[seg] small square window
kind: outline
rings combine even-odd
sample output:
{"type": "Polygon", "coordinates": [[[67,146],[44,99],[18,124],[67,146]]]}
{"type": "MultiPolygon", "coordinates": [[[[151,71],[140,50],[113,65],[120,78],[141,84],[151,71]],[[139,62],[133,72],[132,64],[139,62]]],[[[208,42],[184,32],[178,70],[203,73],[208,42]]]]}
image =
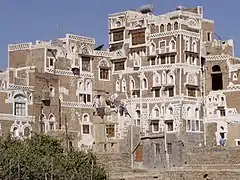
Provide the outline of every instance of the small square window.
{"type": "Polygon", "coordinates": [[[152,131],[155,132],[159,132],[159,123],[157,122],[153,122],[152,125],[152,129],[153,127],[152,131]]]}
{"type": "Polygon", "coordinates": [[[89,125],[84,125],[82,126],[83,130],[83,134],[90,134],[90,129],[89,125]]]}
{"type": "Polygon", "coordinates": [[[171,120],[170,122],[166,122],[167,128],[168,133],[169,132],[173,131],[173,122],[171,120]]]}
{"type": "Polygon", "coordinates": [[[156,97],[160,97],[160,89],[156,89],[154,90],[155,96],[156,97]]]}
{"type": "Polygon", "coordinates": [[[207,32],[207,41],[210,42],[211,42],[211,32],[207,32]]]}
{"type": "Polygon", "coordinates": [[[174,97],[174,88],[169,88],[169,97],[174,97]]]}

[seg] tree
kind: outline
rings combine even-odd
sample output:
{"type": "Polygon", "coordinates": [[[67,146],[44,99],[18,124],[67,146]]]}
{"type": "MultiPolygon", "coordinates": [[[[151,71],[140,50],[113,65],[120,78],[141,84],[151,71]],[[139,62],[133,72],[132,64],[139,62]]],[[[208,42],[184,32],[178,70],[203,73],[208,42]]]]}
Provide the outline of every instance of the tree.
{"type": "Polygon", "coordinates": [[[22,180],[66,180],[105,180],[107,177],[105,170],[98,165],[96,161],[96,157],[91,153],[87,153],[80,151],[75,151],[73,150],[66,153],[64,151],[60,140],[52,138],[46,135],[34,134],[31,138],[23,140],[15,139],[10,136],[0,139],[0,179],[13,180],[11,179],[22,180]]]}

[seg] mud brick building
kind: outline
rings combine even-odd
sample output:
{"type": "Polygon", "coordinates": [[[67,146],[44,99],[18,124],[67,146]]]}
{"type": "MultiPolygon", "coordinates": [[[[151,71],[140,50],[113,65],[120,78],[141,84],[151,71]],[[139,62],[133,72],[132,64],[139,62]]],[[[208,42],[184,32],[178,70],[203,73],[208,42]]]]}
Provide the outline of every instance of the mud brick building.
{"type": "MultiPolygon", "coordinates": [[[[65,37],[47,41],[41,41],[37,40],[35,44],[31,43],[14,44],[8,45],[8,68],[0,73],[0,123],[1,134],[5,135],[11,132],[13,136],[24,138],[30,136],[32,132],[40,132],[47,133],[53,136],[65,138],[68,146],[73,148],[91,150],[96,153],[107,154],[124,154],[123,167],[133,169],[166,168],[183,166],[186,161],[184,156],[189,149],[204,147],[225,146],[229,148],[240,146],[240,128],[239,124],[240,110],[239,59],[234,56],[234,45],[233,40],[222,41],[214,39],[214,21],[203,18],[203,7],[189,8],[179,7],[174,11],[159,15],[153,15],[151,6],[144,6],[135,11],[130,10],[109,15],[109,49],[103,50],[96,46],[95,39],[69,34],[65,37]]],[[[120,166],[116,162],[116,167],[120,166]]]]}

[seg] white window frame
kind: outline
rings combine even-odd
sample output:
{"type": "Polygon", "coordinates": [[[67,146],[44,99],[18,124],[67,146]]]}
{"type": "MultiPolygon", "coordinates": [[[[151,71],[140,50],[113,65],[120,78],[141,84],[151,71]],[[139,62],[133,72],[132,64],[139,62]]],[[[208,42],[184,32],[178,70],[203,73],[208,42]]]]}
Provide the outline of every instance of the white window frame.
{"type": "Polygon", "coordinates": [[[13,110],[12,115],[16,116],[20,116],[24,117],[27,116],[28,112],[28,104],[25,96],[21,94],[18,94],[14,96],[13,105],[13,110]],[[24,115],[15,115],[16,109],[16,103],[19,103],[24,104],[25,107],[24,112],[25,110],[24,115]],[[16,99],[19,95],[20,99],[16,99]]]}

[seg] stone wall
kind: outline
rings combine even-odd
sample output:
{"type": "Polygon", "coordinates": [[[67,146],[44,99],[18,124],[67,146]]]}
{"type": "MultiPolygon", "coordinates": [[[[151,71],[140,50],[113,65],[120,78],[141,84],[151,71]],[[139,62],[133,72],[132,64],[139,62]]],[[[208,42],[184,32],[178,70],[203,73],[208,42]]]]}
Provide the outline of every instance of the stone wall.
{"type": "Polygon", "coordinates": [[[103,154],[96,154],[99,165],[100,164],[105,168],[107,172],[111,174],[112,172],[117,173],[130,172],[131,170],[131,158],[130,154],[125,153],[119,154],[121,153],[115,154],[117,153],[107,153],[103,154]]]}
{"type": "Polygon", "coordinates": [[[239,180],[240,178],[240,170],[207,170],[209,171],[203,170],[193,170],[187,169],[189,170],[177,170],[161,171],[157,172],[139,173],[132,173],[126,174],[120,175],[122,174],[115,175],[110,177],[110,180],[121,180],[119,179],[126,180],[152,180],[150,179],[159,180],[239,180]]]}
{"type": "Polygon", "coordinates": [[[192,150],[190,151],[192,152],[187,152],[185,160],[186,160],[186,164],[190,165],[195,164],[208,165],[212,164],[217,165],[222,164],[227,165],[240,164],[240,148],[230,148],[218,147],[215,147],[211,148],[196,148],[192,150]]]}
{"type": "Polygon", "coordinates": [[[111,180],[123,179],[126,180],[147,180],[151,179],[162,180],[199,180],[203,179],[214,180],[216,179],[221,180],[240,180],[240,148],[215,147],[196,147],[192,149],[188,149],[185,155],[184,160],[185,162],[183,167],[173,168],[168,169],[160,168],[150,169],[144,172],[118,171],[111,172],[110,177],[111,180]]]}

